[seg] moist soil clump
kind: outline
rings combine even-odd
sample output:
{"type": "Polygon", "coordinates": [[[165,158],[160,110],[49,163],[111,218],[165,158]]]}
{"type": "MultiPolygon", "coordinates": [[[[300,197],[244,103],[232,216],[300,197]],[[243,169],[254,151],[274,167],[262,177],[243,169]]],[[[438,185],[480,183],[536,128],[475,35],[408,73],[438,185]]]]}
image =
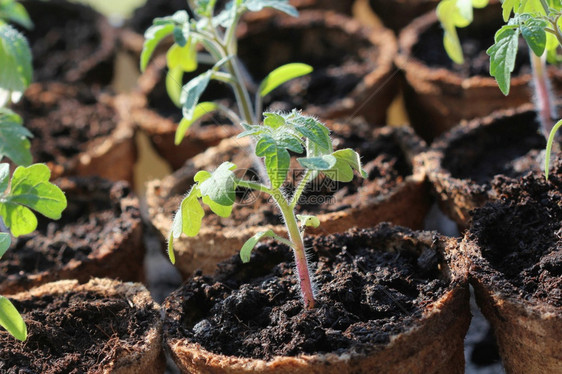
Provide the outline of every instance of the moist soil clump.
{"type": "Polygon", "coordinates": [[[145,306],[138,308],[123,296],[105,295],[99,292],[81,290],[52,295],[47,295],[21,300],[13,300],[14,305],[20,312],[27,323],[28,337],[25,342],[19,342],[6,333],[0,334],[0,371],[7,374],[24,373],[41,373],[45,374],[64,373],[89,373],[100,372],[113,360],[133,349],[159,318],[159,314],[145,306]]]}
{"type": "Polygon", "coordinates": [[[30,87],[19,104],[15,106],[15,110],[21,115],[27,129],[31,131],[34,136],[31,140],[31,146],[34,162],[53,162],[61,165],[70,158],[84,151],[97,139],[110,135],[117,125],[119,118],[115,109],[105,100],[100,100],[100,91],[81,85],[66,86],[56,83],[48,83],[44,84],[35,84],[30,87]]]}
{"type": "MultiPolygon", "coordinates": [[[[527,300],[536,299],[556,307],[562,307],[562,174],[562,164],[559,159],[558,165],[547,182],[542,174],[526,176],[519,181],[499,176],[494,181],[494,189],[498,191],[501,200],[489,203],[474,213],[472,226],[468,237],[480,246],[484,259],[488,261],[492,267],[502,273],[502,279],[490,279],[486,281],[507,295],[515,295],[527,300]]],[[[491,277],[491,274],[478,274],[479,277],[491,277]]],[[[477,261],[476,266],[480,265],[477,261]]]]}
{"type": "Polygon", "coordinates": [[[130,196],[131,192],[129,186],[124,182],[113,183],[99,178],[69,178],[56,182],[66,194],[68,204],[67,208],[63,211],[61,219],[57,221],[51,220],[38,214],[38,229],[31,234],[19,237],[13,242],[13,248],[5,254],[0,262],[0,283],[6,280],[18,279],[19,283],[25,284],[27,277],[31,274],[36,274],[46,271],[56,271],[73,261],[86,261],[103,247],[103,243],[109,243],[113,240],[119,240],[122,235],[131,231],[134,223],[131,219],[131,214],[137,217],[138,213],[122,211],[120,204],[121,200],[130,196]]]}
{"type": "Polygon", "coordinates": [[[173,336],[180,335],[214,353],[268,360],[277,355],[292,356],[301,354],[358,352],[366,353],[390,342],[392,337],[407,330],[423,315],[425,309],[452,287],[439,270],[444,261],[441,254],[422,242],[404,240],[404,245],[388,242],[398,229],[384,223],[375,230],[352,230],[344,234],[338,234],[306,240],[306,247],[311,248],[310,257],[315,266],[312,273],[318,287],[317,307],[312,310],[305,310],[301,299],[291,251],[286,246],[270,243],[258,245],[252,254],[251,262],[243,265],[238,255],[221,264],[214,277],[196,275],[166,301],[167,325],[164,330],[173,336]]]}

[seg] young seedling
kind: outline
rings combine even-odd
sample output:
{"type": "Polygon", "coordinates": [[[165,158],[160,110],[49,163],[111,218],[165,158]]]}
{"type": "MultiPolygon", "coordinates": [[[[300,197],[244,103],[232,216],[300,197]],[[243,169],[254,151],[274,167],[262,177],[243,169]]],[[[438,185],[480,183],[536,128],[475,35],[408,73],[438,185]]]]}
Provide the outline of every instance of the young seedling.
{"type": "Polygon", "coordinates": [[[288,246],[293,249],[302,297],[306,308],[313,308],[315,304],[314,288],[312,283],[303,240],[304,229],[308,226],[318,227],[320,223],[317,217],[306,215],[296,215],[295,209],[306,185],[321,173],[335,181],[348,182],[353,179],[355,169],[363,178],[367,175],[362,168],[359,155],[353,149],[345,149],[334,151],[328,129],[319,121],[294,110],[290,114],[264,113],[263,125],[243,124],[245,130],[238,137],[251,136],[255,141],[255,155],[264,159],[268,181],[258,183],[238,178],[233,171],[237,166],[230,162],[224,162],[214,172],[200,171],[194,177],[195,183],[182,202],[174,218],[169,238],[168,251],[170,259],[174,263],[173,241],[183,233],[188,236],[196,236],[200,230],[204,213],[201,202],[209,206],[212,212],[222,217],[230,217],[236,198],[236,188],[241,187],[269,195],[276,204],[283,218],[289,238],[282,237],[270,230],[260,232],[249,239],[243,246],[240,253],[242,261],[249,262],[252,249],[262,238],[272,238],[288,246]],[[283,188],[290,170],[290,152],[306,155],[297,160],[305,173],[290,197],[283,188]]]}
{"type": "MultiPolygon", "coordinates": [[[[556,113],[554,101],[546,68],[546,61],[556,63],[560,61],[557,50],[562,44],[562,32],[560,28],[562,12],[562,2],[558,0],[502,0],[502,13],[505,24],[495,34],[495,43],[486,51],[490,58],[490,73],[496,80],[501,90],[505,95],[509,94],[511,75],[515,66],[515,61],[519,45],[518,41],[520,36],[524,38],[530,50],[535,96],[535,102],[541,125],[541,130],[547,141],[545,156],[545,175],[548,180],[550,158],[557,130],[562,126],[562,119],[555,124],[556,113]]],[[[473,8],[480,8],[487,5],[488,0],[442,0],[437,8],[437,13],[444,30],[444,46],[451,59],[458,63],[463,63],[462,50],[456,31],[456,27],[467,27],[473,20],[473,8]]]]}
{"type": "MultiPolygon", "coordinates": [[[[36,164],[25,167],[32,162],[29,139],[32,135],[22,124],[22,118],[4,106],[11,102],[17,102],[30,83],[32,77],[31,54],[27,40],[7,22],[16,22],[25,27],[31,27],[31,22],[24,7],[13,0],[0,0],[0,159],[7,157],[18,166],[10,178],[10,164],[0,163],[0,239],[0,259],[11,246],[11,234],[15,237],[33,232],[37,226],[37,219],[33,210],[49,218],[59,219],[67,204],[64,194],[58,187],[49,182],[51,172],[45,164],[36,164]]],[[[0,325],[16,338],[24,341],[27,336],[27,328],[22,318],[14,306],[7,298],[0,296],[0,325]]]]}
{"type": "Polygon", "coordinates": [[[283,83],[311,72],[312,68],[308,65],[301,63],[293,63],[281,66],[270,73],[257,87],[243,68],[237,56],[238,44],[235,31],[242,16],[248,11],[259,11],[265,8],[273,8],[295,17],[299,12],[285,0],[234,0],[227,3],[223,10],[215,14],[216,0],[189,0],[189,4],[194,17],[190,18],[188,11],[178,11],[172,16],[154,19],[152,26],[146,31],[144,47],[141,56],[140,67],[143,72],[146,68],[149,60],[158,44],[165,38],[172,35],[174,42],[167,52],[167,63],[169,70],[166,80],[166,87],[171,100],[183,109],[183,118],[176,131],[175,144],[181,143],[189,127],[203,116],[214,111],[219,111],[236,124],[244,123],[255,124],[261,122],[262,104],[263,98],[283,83]],[[238,114],[218,102],[198,102],[212,79],[230,85],[234,92],[238,108],[238,114]],[[181,83],[184,73],[195,71],[199,63],[210,64],[210,69],[194,78],[182,87],[181,83]]]}

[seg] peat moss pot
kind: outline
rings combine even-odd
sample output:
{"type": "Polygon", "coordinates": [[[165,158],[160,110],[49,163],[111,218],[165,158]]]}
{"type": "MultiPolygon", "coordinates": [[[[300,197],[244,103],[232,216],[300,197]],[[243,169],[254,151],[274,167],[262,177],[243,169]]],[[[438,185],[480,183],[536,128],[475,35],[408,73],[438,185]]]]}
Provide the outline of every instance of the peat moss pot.
{"type": "Polygon", "coordinates": [[[562,373],[562,186],[562,157],[558,161],[547,182],[542,174],[528,176],[518,181],[507,179],[498,180],[495,187],[502,192],[502,199],[488,204],[474,212],[473,223],[462,244],[465,253],[469,253],[471,265],[470,278],[475,290],[476,299],[486,317],[491,323],[496,334],[503,363],[507,373],[562,373]]]}
{"type": "MultiPolygon", "coordinates": [[[[334,146],[338,149],[351,148],[361,154],[364,167],[369,177],[364,180],[355,180],[350,183],[335,183],[323,177],[311,183],[300,200],[298,211],[315,215],[320,219],[320,228],[306,231],[314,235],[341,232],[353,227],[371,227],[384,221],[420,229],[430,204],[428,187],[426,183],[420,156],[425,147],[423,142],[408,128],[397,128],[385,127],[374,131],[365,124],[344,125],[333,123],[328,125],[333,131],[334,146]]],[[[208,274],[214,272],[217,263],[237,253],[248,238],[261,231],[270,229],[282,236],[286,230],[275,208],[267,201],[267,197],[240,189],[237,201],[238,207],[228,219],[206,213],[200,233],[194,237],[181,237],[175,240],[176,266],[184,277],[190,276],[197,268],[208,274]]],[[[247,139],[229,139],[188,161],[181,169],[164,179],[150,182],[147,187],[147,201],[150,220],[164,238],[168,238],[174,214],[184,195],[194,182],[193,178],[199,170],[212,170],[225,161],[230,161],[238,166],[237,172],[248,178],[256,174],[252,157],[248,157],[244,147],[251,145],[247,139]]]]}
{"type": "Polygon", "coordinates": [[[467,228],[470,220],[470,211],[481,206],[487,201],[497,197],[498,193],[492,187],[492,182],[496,174],[518,179],[530,171],[541,173],[546,141],[540,132],[540,127],[533,106],[529,104],[516,109],[510,109],[494,113],[484,118],[471,121],[448,132],[434,142],[424,156],[424,161],[426,172],[440,203],[442,210],[462,228],[467,228]]]}
{"type": "Polygon", "coordinates": [[[84,284],[69,280],[50,283],[10,297],[13,303],[22,314],[28,329],[28,339],[24,342],[18,342],[4,331],[0,331],[0,370],[5,373],[95,373],[128,374],[139,373],[154,374],[163,373],[165,366],[162,349],[160,307],[152,300],[148,291],[139,283],[124,283],[112,280],[95,278],[84,284]]]}
{"type": "Polygon", "coordinates": [[[33,81],[55,81],[70,83],[81,83],[106,85],[110,84],[113,78],[117,35],[116,31],[101,14],[89,7],[64,0],[51,0],[47,1],[31,0],[21,0],[35,26],[30,30],[22,30],[29,41],[31,47],[33,59],[33,81]]]}
{"type": "Polygon", "coordinates": [[[108,93],[81,84],[71,85],[51,82],[31,84],[21,101],[13,108],[22,116],[24,124],[35,135],[31,140],[31,149],[34,161],[47,163],[52,171],[53,179],[59,176],[78,175],[84,176],[95,175],[116,181],[125,180],[132,183],[134,166],[137,158],[136,146],[134,140],[134,129],[128,114],[129,110],[125,102],[108,93]]]}
{"type": "Polygon", "coordinates": [[[396,32],[398,32],[407,25],[414,19],[432,10],[434,10],[439,2],[439,0],[369,0],[369,4],[372,9],[378,16],[385,26],[396,32]]]}
{"type": "Polygon", "coordinates": [[[317,263],[314,276],[317,283],[317,308],[305,310],[299,295],[292,254],[287,247],[271,243],[258,245],[252,254],[251,262],[243,265],[238,255],[223,263],[213,278],[197,274],[165,300],[164,343],[183,373],[247,373],[251,372],[276,373],[430,373],[464,373],[463,340],[470,321],[466,266],[456,262],[458,244],[455,239],[442,237],[430,232],[416,232],[384,224],[374,229],[352,230],[345,233],[309,239],[307,243],[312,259],[317,263]]]}
{"type": "MultiPolygon", "coordinates": [[[[443,46],[443,31],[439,23],[435,12],[431,12],[417,19],[401,32],[399,39],[399,52],[396,58],[396,64],[404,72],[405,80],[403,89],[407,113],[416,131],[426,140],[430,140],[458,124],[464,119],[472,119],[486,116],[497,110],[516,107],[531,102],[532,94],[530,84],[532,79],[527,46],[520,48],[512,76],[509,96],[504,96],[493,77],[489,73],[489,57],[485,52],[494,42],[494,35],[503,23],[499,2],[495,2],[482,9],[475,9],[474,22],[468,28],[459,29],[459,35],[464,53],[465,63],[461,65],[453,63],[447,55],[443,46]]],[[[555,83],[560,80],[559,68],[553,67],[548,70],[555,83]]]]}
{"type": "Polygon", "coordinates": [[[144,279],[143,261],[145,250],[142,240],[142,225],[139,202],[125,182],[114,183],[97,177],[61,179],[55,182],[65,193],[68,205],[59,221],[53,221],[40,216],[37,230],[31,234],[17,238],[13,244],[13,250],[7,252],[0,262],[0,294],[13,294],[49,282],[64,279],[75,279],[86,283],[92,276],[115,278],[130,281],[139,281],[144,279]]]}

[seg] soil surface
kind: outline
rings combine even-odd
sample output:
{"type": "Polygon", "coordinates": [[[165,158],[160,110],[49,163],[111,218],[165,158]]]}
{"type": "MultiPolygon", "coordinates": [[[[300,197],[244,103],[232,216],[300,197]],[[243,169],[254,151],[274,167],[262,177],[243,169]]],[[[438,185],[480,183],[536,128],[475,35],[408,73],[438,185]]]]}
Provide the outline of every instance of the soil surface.
{"type": "Polygon", "coordinates": [[[277,355],[289,356],[331,352],[340,353],[351,350],[361,353],[373,350],[389,342],[392,337],[415,325],[427,305],[437,301],[452,285],[440,275],[439,264],[444,262],[439,252],[414,239],[396,240],[398,229],[384,223],[376,230],[353,230],[346,233],[306,240],[306,246],[311,249],[310,258],[315,265],[314,277],[318,291],[317,306],[313,311],[304,310],[298,289],[292,254],[287,247],[273,243],[257,245],[249,264],[242,264],[238,255],[221,264],[214,278],[196,275],[166,301],[167,324],[165,331],[173,336],[185,336],[189,341],[199,343],[207,350],[228,355],[258,358],[267,360],[277,355]]]}
{"type": "Polygon", "coordinates": [[[498,117],[493,124],[481,127],[475,131],[471,131],[469,135],[463,134],[466,130],[459,128],[451,136],[455,138],[446,149],[443,165],[445,169],[450,171],[453,177],[463,179],[470,179],[481,185],[489,187],[495,175],[503,175],[513,178],[518,178],[533,170],[540,170],[542,162],[538,162],[541,151],[547,146],[544,138],[539,132],[539,124],[536,119],[536,113],[532,110],[505,117],[498,117]]]}
{"type": "Polygon", "coordinates": [[[89,83],[109,84],[113,77],[113,58],[111,58],[113,51],[108,50],[101,53],[102,49],[109,47],[103,44],[98,22],[101,16],[89,7],[62,0],[51,0],[47,2],[26,0],[22,2],[27,10],[34,24],[33,30],[22,30],[28,39],[32,50],[33,62],[33,81],[57,81],[76,82],[85,80],[89,83]]]}
{"type": "MultiPolygon", "coordinates": [[[[504,280],[491,279],[487,280],[503,293],[526,299],[536,299],[556,307],[562,307],[562,163],[560,158],[559,163],[547,182],[542,174],[525,176],[520,181],[503,177],[495,178],[494,185],[502,200],[489,203],[474,213],[472,226],[468,236],[481,247],[483,257],[488,261],[492,267],[500,272],[504,280]]],[[[476,276],[490,277],[494,275],[477,273],[476,276]]]]}
{"type": "Polygon", "coordinates": [[[32,84],[20,102],[15,106],[15,110],[22,116],[26,128],[32,132],[34,136],[31,140],[31,148],[34,162],[48,162],[52,161],[58,164],[62,164],[70,158],[86,150],[92,141],[108,135],[115,129],[119,120],[119,116],[113,107],[107,103],[99,100],[101,92],[92,88],[81,85],[66,86],[56,83],[32,84]]]}
{"type": "MultiPolygon", "coordinates": [[[[364,168],[368,174],[367,180],[356,176],[351,183],[335,182],[323,176],[309,184],[300,199],[296,209],[303,214],[317,214],[333,212],[360,206],[367,199],[372,199],[388,193],[404,181],[407,176],[412,174],[412,169],[402,149],[392,135],[388,134],[370,135],[370,130],[351,125],[346,128],[340,128],[340,133],[332,132],[332,138],[335,149],[351,148],[357,151],[361,156],[364,168]]],[[[282,219],[273,202],[269,202],[269,196],[245,189],[238,188],[237,205],[229,218],[222,218],[215,215],[205,205],[206,213],[204,220],[206,225],[215,225],[225,227],[237,227],[241,228],[267,224],[278,225],[283,224],[282,219]]],[[[178,195],[167,199],[164,203],[165,211],[175,212],[181,201],[183,195],[178,195]]],[[[302,170],[296,169],[289,173],[289,181],[300,180],[303,174],[302,170]]],[[[250,180],[258,174],[252,169],[239,176],[250,180]]],[[[294,184],[290,183],[284,187],[288,194],[294,192],[294,184]]],[[[189,186],[185,186],[182,192],[187,190],[189,186]]],[[[298,168],[295,162],[292,166],[298,168]]]]}
{"type": "Polygon", "coordinates": [[[130,215],[122,211],[119,200],[130,196],[131,192],[129,186],[124,182],[115,183],[96,178],[69,178],[58,181],[67,198],[68,205],[59,221],[49,220],[38,213],[37,217],[39,222],[36,232],[15,239],[12,247],[2,258],[0,262],[0,284],[3,280],[18,278],[24,283],[27,275],[39,273],[45,271],[57,271],[72,261],[87,261],[90,256],[94,256],[103,243],[110,243],[119,239],[125,233],[130,232],[133,223],[130,220],[130,215]]]}
{"type": "Polygon", "coordinates": [[[57,295],[47,295],[26,300],[13,300],[14,305],[22,314],[28,329],[28,339],[24,342],[18,342],[6,333],[0,334],[0,371],[7,374],[26,373],[48,374],[61,373],[101,373],[103,368],[115,358],[134,350],[138,343],[159,317],[159,313],[149,308],[135,307],[127,298],[91,291],[73,291],[57,295]]]}

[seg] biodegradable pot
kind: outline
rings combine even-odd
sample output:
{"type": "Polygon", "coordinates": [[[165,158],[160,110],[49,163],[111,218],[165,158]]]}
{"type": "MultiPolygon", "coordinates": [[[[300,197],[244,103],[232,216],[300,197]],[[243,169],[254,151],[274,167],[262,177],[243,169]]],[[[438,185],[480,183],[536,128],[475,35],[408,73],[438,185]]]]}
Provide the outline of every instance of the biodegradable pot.
{"type": "Polygon", "coordinates": [[[543,175],[529,175],[518,181],[500,178],[495,185],[503,199],[488,203],[474,213],[472,226],[466,234],[461,249],[470,256],[471,266],[470,276],[475,292],[477,301],[486,317],[491,323],[497,337],[500,352],[506,373],[562,373],[562,238],[562,159],[559,155],[558,161],[547,182],[543,175]]]}
{"type": "Polygon", "coordinates": [[[317,282],[317,306],[312,310],[304,310],[295,275],[292,253],[287,247],[273,243],[261,244],[253,251],[250,263],[243,265],[238,255],[223,263],[213,277],[196,275],[166,299],[164,330],[165,344],[182,373],[464,373],[463,341],[470,321],[466,264],[459,262],[457,239],[443,237],[433,232],[413,232],[408,229],[382,224],[376,228],[358,230],[306,240],[310,259],[316,262],[314,278],[317,282]]]}
{"type": "MultiPolygon", "coordinates": [[[[430,204],[429,194],[421,164],[420,152],[424,150],[424,145],[409,128],[393,128],[387,127],[376,130],[373,135],[367,125],[348,126],[332,124],[335,133],[334,144],[336,148],[352,148],[360,153],[369,177],[366,182],[356,178],[351,184],[335,183],[326,178],[320,178],[310,184],[299,203],[297,210],[302,214],[315,214],[322,223],[318,229],[307,229],[307,233],[315,235],[329,233],[341,232],[352,227],[370,227],[385,221],[420,229],[430,204]]],[[[240,195],[231,217],[222,219],[207,211],[201,230],[196,237],[182,236],[174,241],[177,267],[184,277],[190,276],[197,268],[208,274],[213,272],[217,263],[238,252],[248,238],[265,229],[270,229],[281,235],[286,235],[286,230],[273,204],[268,201],[268,196],[248,191],[239,191],[240,195]]],[[[150,220],[161,234],[163,239],[167,239],[171,227],[173,215],[178,208],[182,198],[193,183],[193,178],[199,170],[213,170],[226,160],[237,164],[239,176],[249,180],[254,176],[253,159],[249,157],[249,138],[227,140],[188,161],[182,168],[164,179],[150,182],[147,187],[147,201],[150,220]]],[[[299,179],[299,165],[293,159],[294,178],[299,179]]],[[[288,188],[293,188],[291,182],[288,188]]]]}
{"type": "Polygon", "coordinates": [[[31,149],[34,161],[47,163],[51,169],[54,177],[73,175],[95,175],[116,181],[125,180],[132,183],[134,166],[137,158],[136,145],[134,139],[134,128],[130,119],[128,104],[120,98],[84,85],[68,85],[53,82],[31,84],[21,101],[13,108],[22,116],[25,126],[35,135],[31,140],[31,149]]]}
{"type": "Polygon", "coordinates": [[[490,187],[495,175],[502,175],[517,179],[531,171],[542,173],[543,152],[546,142],[540,131],[536,113],[531,104],[519,108],[499,111],[481,119],[471,121],[448,132],[434,142],[424,156],[424,162],[427,175],[433,186],[443,211],[458,224],[461,230],[468,227],[470,217],[469,212],[497,196],[496,191],[490,187]]]}
{"type": "Polygon", "coordinates": [[[105,17],[89,7],[64,0],[39,1],[35,0],[21,0],[34,24],[33,30],[23,30],[30,43],[33,59],[33,81],[55,81],[70,83],[84,82],[82,83],[108,85],[113,80],[115,64],[117,32],[108,22],[105,17]]]}
{"type": "Polygon", "coordinates": [[[369,4],[372,9],[378,16],[385,26],[396,32],[398,32],[407,25],[414,19],[432,10],[434,10],[439,2],[439,0],[369,0],[369,4]]]}
{"type": "MultiPolygon", "coordinates": [[[[403,89],[406,108],[412,125],[421,136],[428,141],[456,125],[462,120],[485,116],[496,110],[515,107],[531,102],[532,94],[530,84],[532,79],[527,47],[521,42],[508,96],[504,96],[493,77],[489,76],[489,57],[485,52],[494,42],[494,33],[503,23],[498,3],[493,3],[484,9],[475,11],[474,22],[471,26],[458,30],[465,56],[465,63],[461,65],[454,64],[447,55],[443,46],[443,31],[437,19],[435,12],[431,12],[417,19],[401,32],[399,39],[400,51],[395,60],[398,67],[404,72],[405,80],[403,89]]],[[[550,68],[549,73],[555,80],[559,80],[560,73],[557,68],[550,68]]]]}
{"type": "Polygon", "coordinates": [[[5,331],[0,331],[0,368],[2,372],[51,373],[78,373],[132,374],[137,373],[156,374],[164,372],[165,365],[162,347],[160,308],[151,298],[149,293],[143,285],[136,283],[124,283],[112,280],[95,278],[84,284],[69,280],[50,283],[10,297],[15,306],[22,314],[28,329],[28,339],[24,342],[18,342],[5,331]]]}
{"type": "Polygon", "coordinates": [[[76,279],[82,282],[88,281],[92,276],[116,278],[129,281],[140,281],[144,279],[143,263],[145,250],[142,238],[142,224],[138,198],[134,196],[125,182],[112,182],[98,178],[89,177],[83,178],[76,177],[54,181],[65,193],[68,204],[60,220],[54,221],[38,215],[38,228],[33,233],[18,238],[14,241],[12,249],[5,254],[0,262],[0,294],[11,294],[23,291],[48,282],[64,279],[76,279]]]}

